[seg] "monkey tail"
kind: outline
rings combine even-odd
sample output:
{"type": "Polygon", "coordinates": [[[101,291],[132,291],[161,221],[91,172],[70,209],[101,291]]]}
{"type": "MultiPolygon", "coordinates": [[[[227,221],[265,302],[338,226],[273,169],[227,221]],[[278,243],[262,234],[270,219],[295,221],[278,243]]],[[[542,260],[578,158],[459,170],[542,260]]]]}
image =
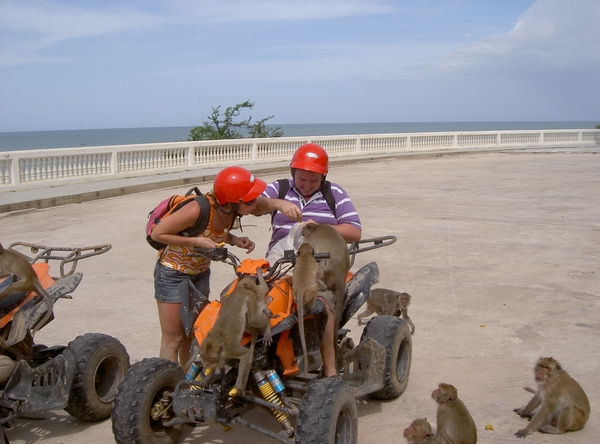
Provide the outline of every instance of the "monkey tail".
{"type": "Polygon", "coordinates": [[[534,389],[530,387],[527,386],[522,388],[525,388],[523,389],[531,393],[536,394],[537,394],[537,390],[534,389]]]}
{"type": "Polygon", "coordinates": [[[303,370],[304,374],[308,374],[308,355],[306,343],[306,339],[304,325],[304,307],[301,301],[297,305],[297,309],[299,329],[303,356],[303,370]]]}

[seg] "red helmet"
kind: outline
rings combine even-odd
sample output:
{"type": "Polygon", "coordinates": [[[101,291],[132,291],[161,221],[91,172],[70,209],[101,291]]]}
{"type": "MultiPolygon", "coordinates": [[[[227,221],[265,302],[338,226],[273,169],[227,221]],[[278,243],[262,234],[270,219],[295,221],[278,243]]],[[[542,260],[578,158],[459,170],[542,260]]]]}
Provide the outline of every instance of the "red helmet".
{"type": "Polygon", "coordinates": [[[213,183],[213,189],[216,200],[221,205],[228,203],[250,202],[259,196],[266,189],[266,183],[260,179],[257,178],[249,171],[241,167],[233,166],[222,169],[216,176],[213,183]]]}
{"type": "Polygon", "coordinates": [[[328,171],[328,156],[325,150],[319,145],[312,143],[308,143],[303,145],[302,145],[295,151],[290,164],[291,168],[305,170],[319,173],[325,175],[328,171]]]}

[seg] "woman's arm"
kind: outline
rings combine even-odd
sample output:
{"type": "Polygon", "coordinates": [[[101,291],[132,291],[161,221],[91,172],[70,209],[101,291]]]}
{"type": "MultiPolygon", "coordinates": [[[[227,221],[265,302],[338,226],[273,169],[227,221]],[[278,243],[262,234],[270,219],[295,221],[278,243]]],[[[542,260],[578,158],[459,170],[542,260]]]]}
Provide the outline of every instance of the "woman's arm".
{"type": "Polygon", "coordinates": [[[180,209],[161,220],[152,231],[151,238],[156,241],[164,244],[176,246],[184,246],[192,248],[197,247],[210,248],[214,248],[218,245],[210,239],[202,236],[196,237],[188,237],[177,234],[194,225],[200,215],[200,209],[199,205],[186,204],[180,209]]]}

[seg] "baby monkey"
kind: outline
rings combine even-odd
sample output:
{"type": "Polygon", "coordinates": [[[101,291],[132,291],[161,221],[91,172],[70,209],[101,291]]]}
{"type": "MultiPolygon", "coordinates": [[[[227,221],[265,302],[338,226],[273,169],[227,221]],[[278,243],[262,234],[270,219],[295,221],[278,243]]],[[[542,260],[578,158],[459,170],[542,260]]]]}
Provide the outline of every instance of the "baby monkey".
{"type": "Polygon", "coordinates": [[[371,291],[366,303],[367,307],[364,311],[358,314],[358,326],[362,325],[366,323],[362,319],[373,314],[382,315],[389,315],[399,317],[401,316],[409,326],[413,335],[416,329],[408,314],[408,307],[412,298],[408,293],[382,288],[376,288],[371,291]]]}
{"type": "Polygon", "coordinates": [[[9,285],[0,292],[0,300],[10,295],[22,292],[34,292],[43,297],[47,304],[48,308],[43,319],[32,330],[32,335],[42,326],[43,326],[50,317],[52,313],[53,301],[51,297],[43,287],[37,276],[35,271],[29,260],[26,256],[19,252],[10,248],[6,249],[0,243],[0,278],[4,278],[10,276],[11,274],[15,276],[17,280],[9,285]]]}
{"type": "Polygon", "coordinates": [[[439,442],[434,436],[431,425],[427,420],[427,418],[423,418],[414,420],[404,431],[404,436],[409,444],[439,444],[439,442]]]}
{"type": "Polygon", "coordinates": [[[529,434],[537,430],[545,433],[562,434],[568,431],[575,431],[583,428],[590,415],[590,403],[583,389],[561,366],[558,361],[550,357],[542,357],[537,362],[534,369],[535,379],[538,385],[538,390],[535,395],[524,408],[513,409],[519,416],[531,418],[527,427],[518,431],[515,435],[520,438],[524,438],[529,434]]]}
{"type": "Polygon", "coordinates": [[[213,371],[224,367],[228,359],[239,359],[238,375],[232,396],[238,393],[244,393],[254,354],[254,348],[259,333],[263,332],[264,340],[268,345],[272,342],[270,320],[274,316],[265,303],[264,298],[269,290],[259,267],[257,271],[258,285],[252,276],[246,276],[240,279],[232,293],[224,300],[215,323],[202,343],[200,349],[200,358],[204,365],[205,369],[213,371]],[[252,338],[250,349],[240,345],[244,332],[251,334],[252,338]]]}

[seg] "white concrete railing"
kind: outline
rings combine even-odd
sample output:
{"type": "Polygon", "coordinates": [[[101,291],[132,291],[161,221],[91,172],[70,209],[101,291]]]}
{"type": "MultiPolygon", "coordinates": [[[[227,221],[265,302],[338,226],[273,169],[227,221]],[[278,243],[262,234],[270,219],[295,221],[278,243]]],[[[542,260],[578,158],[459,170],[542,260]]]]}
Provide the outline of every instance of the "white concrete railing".
{"type": "Polygon", "coordinates": [[[0,152],[0,192],[59,183],[68,183],[84,180],[106,180],[116,177],[138,176],[196,169],[200,167],[215,167],[231,165],[248,165],[289,160],[297,147],[304,143],[313,142],[323,146],[331,158],[378,154],[447,150],[504,148],[553,147],[580,145],[600,145],[600,130],[570,130],[445,132],[353,135],[303,137],[286,137],[267,139],[243,139],[212,141],[195,141],[96,147],[52,149],[0,152]]]}

